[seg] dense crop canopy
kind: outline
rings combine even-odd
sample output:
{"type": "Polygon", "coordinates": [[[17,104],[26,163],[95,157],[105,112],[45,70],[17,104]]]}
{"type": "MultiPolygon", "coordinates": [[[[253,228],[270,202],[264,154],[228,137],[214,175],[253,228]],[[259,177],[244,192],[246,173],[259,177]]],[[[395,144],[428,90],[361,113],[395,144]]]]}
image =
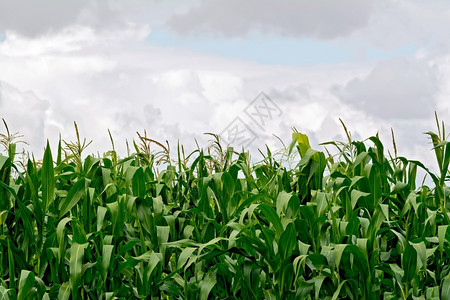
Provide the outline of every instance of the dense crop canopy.
{"type": "Polygon", "coordinates": [[[102,157],[80,156],[88,144],[79,140],[63,147],[60,142],[55,152],[48,143],[42,161],[27,160],[22,163],[15,158],[15,142],[3,141],[7,151],[0,158],[0,297],[7,299],[158,299],[163,298],[198,299],[413,299],[450,299],[450,284],[449,175],[450,147],[439,127],[438,134],[430,133],[439,168],[438,174],[432,173],[420,162],[387,155],[378,137],[374,136],[365,141],[329,142],[339,153],[333,157],[311,148],[306,135],[294,131],[292,144],[283,152],[288,156],[298,154],[298,162],[288,168],[268,150],[262,162],[251,164],[248,153],[235,153],[231,148],[223,149],[218,140],[207,150],[197,150],[186,157],[181,146],[176,161],[171,160],[167,147],[141,135],[141,145],[135,144],[136,153],[120,160],[113,149],[102,157]],[[433,186],[417,185],[417,168],[425,169],[433,186]],[[158,154],[150,151],[150,143],[162,149],[158,154]]]}

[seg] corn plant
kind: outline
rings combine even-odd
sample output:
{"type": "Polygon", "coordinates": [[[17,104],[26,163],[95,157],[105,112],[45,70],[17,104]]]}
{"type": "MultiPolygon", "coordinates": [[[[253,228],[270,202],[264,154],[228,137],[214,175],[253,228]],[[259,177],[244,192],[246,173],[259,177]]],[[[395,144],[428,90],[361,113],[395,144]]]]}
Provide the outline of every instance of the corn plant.
{"type": "Polygon", "coordinates": [[[212,142],[206,149],[199,148],[186,156],[182,145],[177,145],[177,160],[171,159],[169,147],[150,138],[144,133],[134,145],[135,152],[124,158],[118,157],[111,134],[112,149],[102,156],[84,155],[89,143],[82,139],[76,126],[76,142],[59,142],[54,148],[47,142],[42,160],[36,162],[32,155],[23,162],[16,161],[16,142],[10,132],[0,135],[5,155],[0,155],[0,296],[5,299],[309,299],[450,299],[449,165],[450,152],[444,126],[438,122],[438,133],[429,132],[438,166],[436,174],[420,162],[397,156],[396,145],[393,154],[387,153],[377,134],[364,141],[354,141],[344,124],[347,142],[334,141],[323,144],[337,149],[336,155],[312,149],[306,135],[294,130],[291,143],[281,153],[267,149],[260,162],[253,163],[248,152],[236,152],[230,147],[223,146],[219,136],[211,134],[212,142]],[[423,168],[433,181],[431,187],[417,181],[417,168],[423,168]]]}

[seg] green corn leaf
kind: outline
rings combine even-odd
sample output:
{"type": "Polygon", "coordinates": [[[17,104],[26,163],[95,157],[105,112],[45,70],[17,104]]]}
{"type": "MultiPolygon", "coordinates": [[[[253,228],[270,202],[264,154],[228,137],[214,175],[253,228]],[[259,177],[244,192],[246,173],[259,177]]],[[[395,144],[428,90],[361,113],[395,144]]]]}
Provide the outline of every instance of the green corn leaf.
{"type": "Polygon", "coordinates": [[[348,280],[343,280],[338,286],[338,287],[334,293],[332,298],[331,299],[331,300],[335,300],[338,299],[340,292],[343,286],[347,281],[348,280]]]}
{"type": "Polygon", "coordinates": [[[83,244],[73,243],[70,249],[70,258],[69,262],[70,278],[70,283],[72,291],[72,295],[73,299],[77,299],[79,294],[78,287],[79,287],[82,274],[82,270],[83,260],[85,250],[88,246],[88,243],[83,244]]]}
{"type": "Polygon", "coordinates": [[[281,259],[283,260],[291,255],[297,244],[296,234],[294,226],[292,223],[289,223],[283,233],[281,235],[279,243],[279,251],[281,255],[281,259]]]}
{"type": "Polygon", "coordinates": [[[157,238],[159,246],[160,245],[167,243],[169,239],[170,229],[170,227],[168,226],[156,226],[157,234],[157,238]]]}
{"type": "Polygon", "coordinates": [[[313,191],[311,192],[312,196],[312,202],[317,204],[316,209],[317,207],[317,217],[321,217],[322,216],[326,213],[328,206],[328,198],[331,196],[327,193],[317,191],[313,191]]]}
{"type": "Polygon", "coordinates": [[[15,262],[14,257],[12,251],[11,245],[12,241],[8,238],[7,240],[8,258],[9,270],[10,287],[11,289],[15,289],[15,262]]]}
{"type": "Polygon", "coordinates": [[[103,245],[102,254],[102,265],[103,275],[106,281],[106,276],[108,272],[109,267],[112,260],[112,256],[114,248],[114,245],[103,245]]]}
{"type": "Polygon", "coordinates": [[[136,169],[132,178],[132,185],[133,195],[139,197],[144,197],[146,193],[146,190],[144,178],[145,178],[143,168],[138,168],[137,171],[136,169]]]}
{"type": "Polygon", "coordinates": [[[191,247],[187,247],[183,249],[178,259],[177,264],[177,268],[179,269],[183,267],[187,261],[197,249],[198,248],[191,247]]]}
{"type": "Polygon", "coordinates": [[[64,232],[67,224],[70,220],[71,222],[71,218],[66,217],[59,222],[56,229],[57,240],[59,247],[59,256],[57,257],[61,258],[64,252],[65,248],[64,242],[65,238],[64,232]]]}
{"type": "Polygon", "coordinates": [[[12,299],[10,295],[12,290],[11,289],[7,289],[3,286],[0,286],[0,299],[3,300],[8,300],[12,299]]]}
{"type": "Polygon", "coordinates": [[[445,238],[449,225],[441,225],[439,226],[438,227],[438,235],[439,243],[440,253],[441,257],[442,257],[444,249],[444,244],[445,238]]]}
{"type": "Polygon", "coordinates": [[[321,275],[314,277],[314,283],[315,299],[319,299],[320,291],[323,283],[326,277],[327,276],[321,275]]]}
{"type": "Polygon", "coordinates": [[[129,257],[126,261],[119,263],[119,272],[132,268],[138,264],[140,262],[146,262],[151,263],[152,266],[153,264],[153,268],[155,267],[157,263],[161,261],[162,258],[163,257],[152,251],[149,251],[137,257],[129,257]]]}
{"type": "Polygon", "coordinates": [[[347,247],[348,245],[343,244],[339,244],[335,246],[334,263],[336,268],[339,269],[339,267],[342,255],[344,251],[347,247]]]}
{"type": "Polygon", "coordinates": [[[207,300],[210,292],[211,290],[217,282],[216,278],[216,274],[210,270],[205,275],[203,279],[199,284],[200,290],[200,299],[203,300],[207,300]]]}
{"type": "Polygon", "coordinates": [[[438,300],[442,299],[439,296],[440,292],[439,290],[439,286],[433,286],[435,287],[430,287],[426,289],[426,299],[438,300]]]}
{"type": "Polygon", "coordinates": [[[60,287],[58,293],[58,300],[67,300],[70,298],[71,290],[71,286],[69,282],[64,282],[60,287]]]}
{"type": "Polygon", "coordinates": [[[22,270],[19,281],[18,294],[17,299],[20,300],[24,300],[29,299],[32,295],[32,289],[34,285],[35,281],[35,276],[32,271],[22,270]]]}
{"type": "Polygon", "coordinates": [[[293,140],[298,144],[300,152],[300,154],[302,157],[306,154],[307,150],[311,148],[308,137],[306,134],[295,132],[292,136],[293,140]]]}
{"type": "Polygon", "coordinates": [[[73,208],[85,194],[86,193],[86,189],[89,183],[89,179],[81,178],[80,180],[75,183],[75,184],[70,190],[67,196],[64,200],[60,202],[59,209],[60,210],[59,215],[59,219],[63,216],[73,208]]]}
{"type": "Polygon", "coordinates": [[[55,183],[54,170],[52,156],[48,139],[47,141],[47,145],[45,150],[44,155],[42,166],[41,176],[42,188],[43,211],[46,212],[49,204],[53,201],[55,189],[55,183]]]}
{"type": "Polygon", "coordinates": [[[351,208],[354,209],[357,203],[360,198],[364,198],[370,195],[370,193],[363,192],[355,189],[354,188],[351,192],[351,208]]]}
{"type": "Polygon", "coordinates": [[[61,136],[59,138],[58,144],[57,157],[56,164],[58,167],[61,163],[62,159],[62,151],[61,136]]]}
{"type": "Polygon", "coordinates": [[[97,231],[101,231],[105,226],[105,216],[108,210],[107,208],[102,206],[98,206],[97,209],[97,231]]]}
{"type": "Polygon", "coordinates": [[[148,275],[148,279],[150,279],[150,276],[157,265],[160,264],[161,260],[162,260],[162,256],[157,254],[158,253],[152,252],[149,258],[148,263],[148,269],[147,273],[148,275]]]}
{"type": "Polygon", "coordinates": [[[443,279],[443,280],[441,292],[441,299],[450,299],[450,274],[443,279]]]}
{"type": "Polygon", "coordinates": [[[402,264],[404,272],[403,283],[410,282],[416,274],[417,264],[417,253],[414,247],[408,244],[403,255],[402,264]]]}
{"type": "Polygon", "coordinates": [[[423,267],[427,268],[426,267],[427,254],[426,253],[427,251],[425,243],[423,241],[419,243],[411,243],[411,244],[414,248],[416,251],[418,260],[417,260],[420,264],[416,267],[419,269],[421,269],[423,267]]]}
{"type": "Polygon", "coordinates": [[[273,208],[266,204],[259,204],[258,207],[270,223],[274,226],[277,236],[281,235],[283,231],[283,227],[280,220],[278,216],[273,208]]]}

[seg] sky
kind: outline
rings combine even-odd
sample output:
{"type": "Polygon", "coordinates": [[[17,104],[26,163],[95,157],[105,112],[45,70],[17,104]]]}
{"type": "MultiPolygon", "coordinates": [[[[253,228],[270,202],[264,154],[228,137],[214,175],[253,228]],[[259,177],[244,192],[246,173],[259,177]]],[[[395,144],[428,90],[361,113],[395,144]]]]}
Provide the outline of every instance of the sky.
{"type": "Polygon", "coordinates": [[[443,122],[450,119],[450,41],[447,36],[450,25],[450,0],[340,0],[230,0],[154,1],[134,0],[62,1],[0,0],[0,117],[5,119],[11,132],[20,132],[27,143],[24,148],[40,157],[48,139],[55,150],[60,135],[66,142],[75,138],[73,122],[77,122],[82,137],[93,141],[86,152],[101,153],[110,149],[109,128],[119,153],[126,154],[126,143],[137,139],[137,131],[161,142],[168,141],[173,150],[179,142],[189,148],[207,145],[212,136],[204,133],[220,134],[223,142],[237,148],[245,147],[255,153],[267,145],[273,149],[282,149],[282,142],[289,145],[293,128],[308,135],[314,148],[322,150],[321,143],[333,140],[346,140],[339,118],[343,120],[355,139],[365,139],[377,133],[392,153],[391,129],[394,130],[398,154],[433,165],[433,153],[425,132],[436,130],[435,111],[443,122]]]}

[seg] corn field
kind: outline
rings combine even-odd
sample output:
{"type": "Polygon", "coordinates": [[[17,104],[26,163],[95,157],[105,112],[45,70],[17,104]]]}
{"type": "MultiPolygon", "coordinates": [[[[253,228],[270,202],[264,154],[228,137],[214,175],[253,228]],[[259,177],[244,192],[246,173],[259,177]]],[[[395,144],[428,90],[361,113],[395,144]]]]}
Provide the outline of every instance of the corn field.
{"type": "Polygon", "coordinates": [[[434,174],[423,163],[388,153],[377,135],[362,141],[354,141],[346,130],[348,141],[324,143],[325,147],[337,150],[335,155],[312,149],[306,135],[293,131],[291,143],[281,152],[273,153],[267,148],[260,162],[252,163],[248,152],[235,153],[232,148],[222,147],[217,136],[211,146],[186,155],[182,146],[178,145],[174,160],[168,147],[141,134],[128,157],[119,158],[114,148],[102,156],[83,155],[89,143],[79,138],[74,142],[59,141],[58,145],[47,144],[42,160],[35,160],[32,156],[21,159],[16,153],[18,135],[4,134],[0,136],[5,150],[0,158],[0,299],[392,299],[450,299],[450,250],[449,177],[450,145],[446,138],[444,124],[438,123],[437,133],[428,132],[438,167],[434,174]],[[431,184],[425,185],[417,175],[418,168],[425,170],[431,184]]]}

